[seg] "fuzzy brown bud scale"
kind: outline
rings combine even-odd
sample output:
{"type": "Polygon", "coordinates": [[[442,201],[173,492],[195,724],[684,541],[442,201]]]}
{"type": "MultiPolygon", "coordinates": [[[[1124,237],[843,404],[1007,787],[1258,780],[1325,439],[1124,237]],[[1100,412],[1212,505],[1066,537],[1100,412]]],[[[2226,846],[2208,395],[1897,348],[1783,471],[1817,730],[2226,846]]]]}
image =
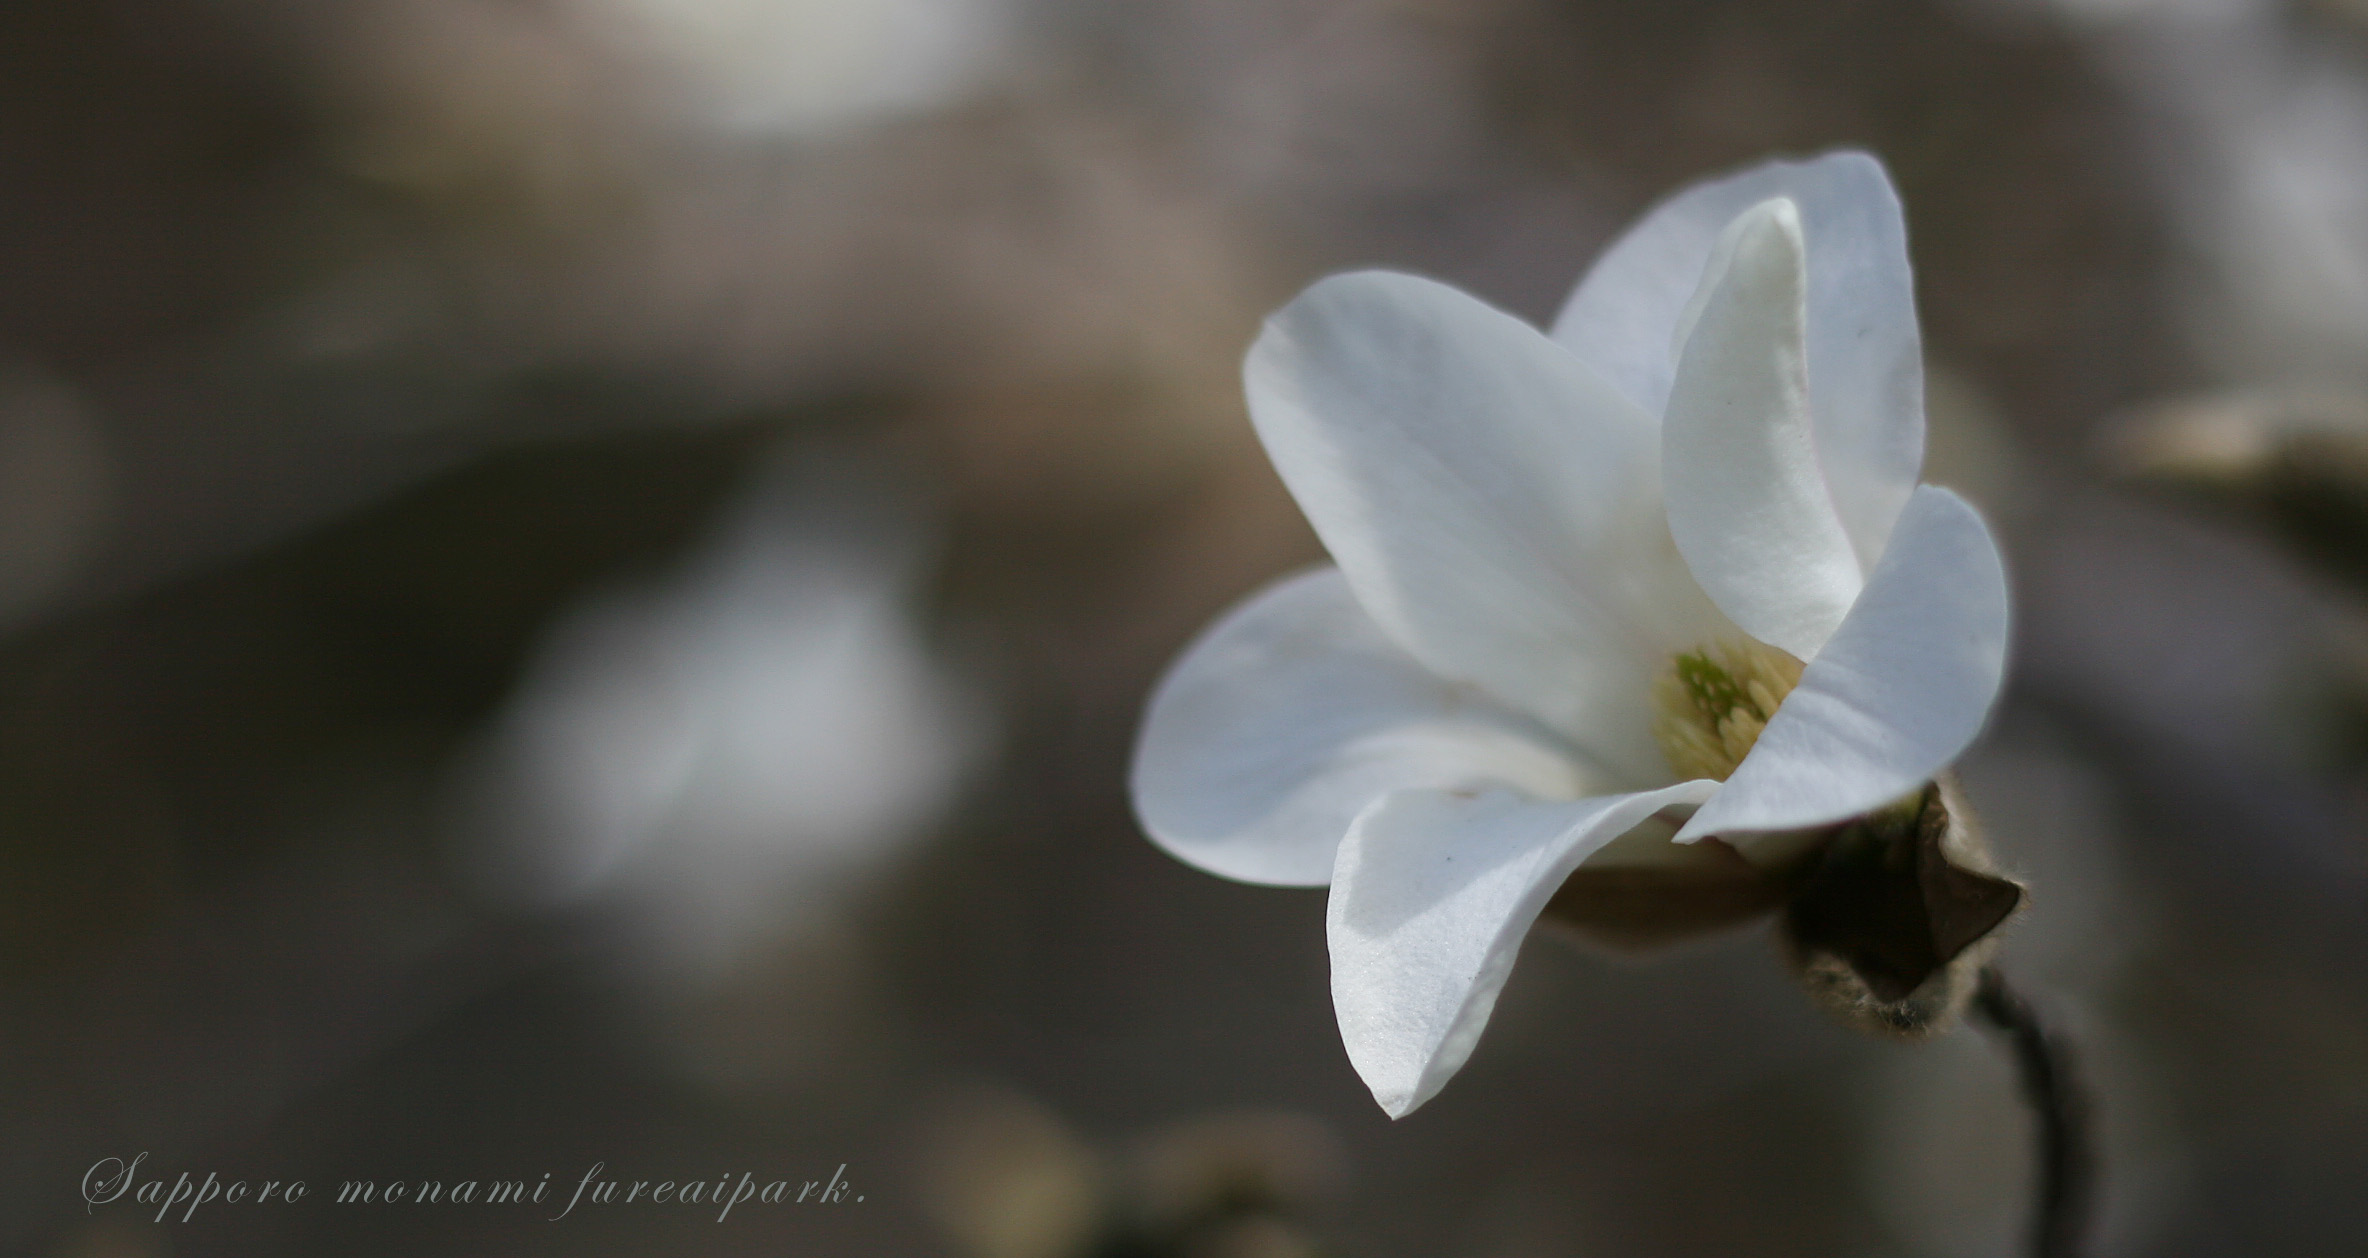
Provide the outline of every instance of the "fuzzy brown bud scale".
{"type": "Polygon", "coordinates": [[[1800,838],[1798,858],[1777,867],[1755,864],[1715,837],[1681,849],[1654,865],[1583,867],[1571,875],[1548,904],[1543,920],[1589,943],[1629,952],[1675,943],[1778,912],[1781,944],[1815,1004],[1857,1030],[1917,1039],[1951,1026],[1976,991],[1979,970],[1994,949],[1996,932],[2021,904],[2025,889],[1998,873],[1954,778],[1945,775],[1889,807],[1800,838]]]}
{"type": "Polygon", "coordinates": [[[1849,1024],[1870,1032],[1915,1038],[1947,1029],[1974,995],[1981,967],[1994,947],[1995,933],[2025,898],[2022,886],[1997,874],[1960,789],[1945,775],[1907,802],[1843,826],[1797,878],[1783,917],[1782,933],[1789,954],[1817,1004],[1849,1024]]]}

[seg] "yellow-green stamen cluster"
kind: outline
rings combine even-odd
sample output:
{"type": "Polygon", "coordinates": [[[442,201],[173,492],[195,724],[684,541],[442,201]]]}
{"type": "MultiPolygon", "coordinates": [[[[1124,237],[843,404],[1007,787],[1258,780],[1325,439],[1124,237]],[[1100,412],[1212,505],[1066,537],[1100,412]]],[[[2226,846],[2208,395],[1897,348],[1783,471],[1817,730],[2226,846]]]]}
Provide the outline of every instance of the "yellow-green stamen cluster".
{"type": "Polygon", "coordinates": [[[1785,652],[1747,638],[1677,655],[1671,668],[1654,681],[1654,734],[1670,765],[1681,779],[1707,778],[1724,781],[1748,753],[1782,700],[1798,682],[1803,664],[1785,652]]]}

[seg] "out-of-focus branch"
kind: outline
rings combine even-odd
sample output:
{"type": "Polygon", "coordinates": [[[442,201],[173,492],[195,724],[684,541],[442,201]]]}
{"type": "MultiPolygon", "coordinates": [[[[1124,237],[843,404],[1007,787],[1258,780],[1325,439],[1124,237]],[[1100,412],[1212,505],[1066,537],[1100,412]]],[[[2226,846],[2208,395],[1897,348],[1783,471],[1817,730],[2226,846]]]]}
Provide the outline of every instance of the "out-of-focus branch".
{"type": "Polygon", "coordinates": [[[2033,1007],[2012,990],[1996,967],[1984,968],[1972,1009],[1979,1020],[2005,1037],[2014,1054],[2022,1092],[2039,1123],[2039,1191],[2028,1251],[2036,1258],[2070,1258],[2080,1252],[2088,1227],[2096,1168],[2089,1098],[2078,1080],[2072,1047],[2060,1035],[2046,1029],[2033,1007]]]}

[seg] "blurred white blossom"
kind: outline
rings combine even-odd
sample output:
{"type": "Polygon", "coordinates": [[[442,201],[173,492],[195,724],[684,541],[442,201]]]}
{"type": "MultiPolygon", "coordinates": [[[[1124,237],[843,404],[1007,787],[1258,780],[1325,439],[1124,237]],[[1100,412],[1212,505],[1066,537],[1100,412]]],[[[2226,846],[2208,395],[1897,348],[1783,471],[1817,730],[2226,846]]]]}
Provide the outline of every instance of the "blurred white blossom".
{"type": "Polygon", "coordinates": [[[808,136],[948,103],[984,83],[1012,51],[1008,0],[578,0],[607,33],[672,70],[691,107],[725,130],[808,136]]]}
{"type": "MultiPolygon", "coordinates": [[[[2082,30],[2138,108],[2147,130],[2154,184],[2178,247],[2170,260],[2189,353],[2222,384],[2251,385],[2270,378],[2356,388],[2368,377],[2361,365],[2368,346],[2368,60],[2359,42],[2330,27],[2361,22],[2361,8],[2347,0],[2310,5],[2269,0],[2045,0],[2082,30]]],[[[2027,0],[1988,0],[2012,8],[2027,0]]]]}
{"type": "Polygon", "coordinates": [[[611,593],[582,606],[553,630],[495,733],[474,784],[494,820],[480,869],[495,886],[532,903],[621,902],[666,960],[711,973],[747,949],[832,913],[835,900],[937,823],[986,742],[986,715],[978,694],[929,646],[911,603],[926,556],[923,533],[861,466],[811,458],[777,471],[738,505],[722,532],[672,576],[648,588],[611,593]]]}

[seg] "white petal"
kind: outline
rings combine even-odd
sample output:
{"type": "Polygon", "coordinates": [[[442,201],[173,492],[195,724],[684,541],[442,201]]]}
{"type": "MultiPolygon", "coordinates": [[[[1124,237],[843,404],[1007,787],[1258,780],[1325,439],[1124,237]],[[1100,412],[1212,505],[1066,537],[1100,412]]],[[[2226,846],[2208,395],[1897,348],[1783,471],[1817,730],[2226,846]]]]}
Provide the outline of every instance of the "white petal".
{"type": "Polygon", "coordinates": [[[1362,613],[1337,569],[1327,568],[1280,581],[1226,615],[1178,659],[1151,699],[1130,777],[1136,811],[1153,839],[1173,855],[1204,870],[1237,880],[1278,885],[1322,885],[1331,879],[1336,848],[1355,816],[1380,796],[1399,788],[1510,785],[1547,797],[1575,797],[1586,787],[1576,767],[1543,730],[1467,687],[1440,680],[1404,654],[1362,613]]]}
{"type": "Polygon", "coordinates": [[[1889,547],[1848,619],[1804,674],[1733,775],[1679,833],[1680,842],[1715,833],[1783,830],[1829,823],[1873,810],[1920,786],[1957,757],[1977,735],[2000,691],[2008,631],[2008,595],[2001,559],[1986,527],[1974,509],[1948,490],[1926,485],[1908,501],[1889,547]]]}
{"type": "Polygon", "coordinates": [[[1880,163],[1862,152],[1837,152],[1804,162],[1775,162],[1689,188],[1659,205],[1601,256],[1571,297],[1554,326],[1554,338],[1601,370],[1617,388],[1654,416],[1663,413],[1675,373],[1674,329],[1706,269],[1714,241],[1738,213],[1771,197],[1786,196],[1799,205],[1809,258],[1807,358],[1820,457],[1863,568],[1871,568],[1921,468],[1924,436],[1922,361],[1903,221],[1898,199],[1880,163]]]}
{"type": "Polygon", "coordinates": [[[1666,768],[1649,734],[1648,678],[1671,652],[1723,624],[1676,560],[1659,507],[1654,424],[1586,367],[1527,324],[1442,284],[1401,275],[1368,271],[1322,280],[1270,319],[1244,368],[1251,413],[1273,461],[1369,613],[1407,651],[1441,676],[1474,683],[1545,722],[1640,785],[1666,780],[1666,768]]]}
{"type": "Polygon", "coordinates": [[[1856,555],[1836,513],[1816,457],[1803,359],[1804,262],[1798,217],[1791,201],[1775,198],[1740,214],[1716,247],[1723,266],[1706,276],[1692,328],[1682,352],[1663,427],[1663,475],[1671,531],[1693,574],[1717,605],[1746,633],[1806,660],[1815,654],[1847,614],[1862,585],[1856,555]]]}
{"type": "Polygon", "coordinates": [[[1647,792],[1542,804],[1505,790],[1477,794],[1425,790],[1394,793],[1359,817],[1340,851],[1328,912],[1333,992],[1341,1030],[1352,1063],[1386,1113],[1399,1118],[1435,1095],[1470,1055],[1531,925],[1560,884],[1587,856],[1669,804],[1697,803],[1717,786],[1698,780],[1647,792]]]}

